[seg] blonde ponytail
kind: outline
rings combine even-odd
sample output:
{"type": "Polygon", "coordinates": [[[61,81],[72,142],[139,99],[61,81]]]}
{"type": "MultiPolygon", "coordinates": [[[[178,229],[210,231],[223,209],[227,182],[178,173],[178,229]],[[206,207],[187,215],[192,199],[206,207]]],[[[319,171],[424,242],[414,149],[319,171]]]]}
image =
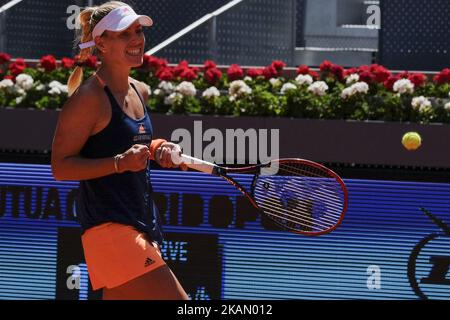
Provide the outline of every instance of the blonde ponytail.
{"type": "MultiPolygon", "coordinates": [[[[71,96],[81,84],[83,79],[83,68],[82,64],[92,53],[92,47],[81,50],[79,56],[77,63],[77,65],[74,70],[71,74],[68,80],[68,95],[71,96]]],[[[81,28],[81,33],[77,36],[75,44],[77,45],[84,42],[92,40],[92,32],[93,28],[91,25],[91,18],[93,14],[98,7],[87,7],[82,11],[78,17],[81,28]]]]}
{"type": "MultiPolygon", "coordinates": [[[[81,43],[87,42],[92,40],[92,33],[96,24],[112,10],[118,7],[128,5],[118,1],[109,1],[97,7],[87,7],[80,13],[78,17],[81,29],[75,40],[76,48],[80,42],[81,43]]],[[[83,79],[83,64],[86,59],[93,54],[95,47],[90,47],[81,50],[79,56],[77,63],[77,65],[71,74],[68,80],[68,95],[71,96],[78,88],[81,84],[83,79]]]]}

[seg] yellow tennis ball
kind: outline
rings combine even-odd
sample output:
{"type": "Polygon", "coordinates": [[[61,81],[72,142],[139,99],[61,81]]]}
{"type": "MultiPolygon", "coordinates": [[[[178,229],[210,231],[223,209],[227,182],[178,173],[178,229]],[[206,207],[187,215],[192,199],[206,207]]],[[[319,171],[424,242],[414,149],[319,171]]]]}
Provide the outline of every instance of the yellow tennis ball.
{"type": "Polygon", "coordinates": [[[402,138],[402,143],[405,148],[410,151],[416,150],[421,146],[422,142],[421,136],[416,132],[408,132],[404,134],[402,138]]]}

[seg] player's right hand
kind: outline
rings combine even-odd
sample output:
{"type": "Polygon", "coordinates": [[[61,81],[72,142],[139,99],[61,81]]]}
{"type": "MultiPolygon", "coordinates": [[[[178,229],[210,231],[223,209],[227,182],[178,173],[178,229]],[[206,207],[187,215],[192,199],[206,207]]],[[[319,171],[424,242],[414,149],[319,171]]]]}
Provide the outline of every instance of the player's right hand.
{"type": "Polygon", "coordinates": [[[135,145],[119,156],[118,167],[120,173],[127,171],[137,172],[138,171],[144,170],[147,166],[150,153],[149,146],[137,144],[135,145]]]}

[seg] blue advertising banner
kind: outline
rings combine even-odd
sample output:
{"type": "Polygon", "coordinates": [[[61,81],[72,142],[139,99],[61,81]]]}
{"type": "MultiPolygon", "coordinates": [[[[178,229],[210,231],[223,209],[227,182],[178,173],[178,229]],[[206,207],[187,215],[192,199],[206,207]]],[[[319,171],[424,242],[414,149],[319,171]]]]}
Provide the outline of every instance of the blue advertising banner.
{"type": "MultiPolygon", "coordinates": [[[[199,173],[161,170],[154,170],[151,177],[155,192],[155,201],[163,217],[166,236],[162,250],[163,255],[192,299],[450,299],[450,183],[432,183],[346,179],[349,194],[349,208],[341,226],[331,233],[317,237],[308,237],[277,230],[257,212],[235,188],[220,178],[199,173]]],[[[79,227],[74,206],[78,183],[54,181],[49,165],[0,163],[0,299],[99,299],[100,294],[91,290],[82,252],[79,227]]],[[[251,183],[250,175],[233,176],[246,187],[251,183]]]]}

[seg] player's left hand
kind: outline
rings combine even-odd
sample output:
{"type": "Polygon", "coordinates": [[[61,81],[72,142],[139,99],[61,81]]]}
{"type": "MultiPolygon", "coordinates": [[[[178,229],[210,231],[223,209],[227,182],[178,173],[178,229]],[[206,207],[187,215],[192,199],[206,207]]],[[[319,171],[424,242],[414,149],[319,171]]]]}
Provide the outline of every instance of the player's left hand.
{"type": "Polygon", "coordinates": [[[180,146],[177,144],[170,142],[165,142],[156,150],[155,159],[156,161],[161,167],[166,168],[176,168],[178,167],[185,171],[189,168],[183,163],[179,164],[179,165],[174,163],[172,159],[172,153],[174,153],[181,154],[182,150],[180,146]]]}

